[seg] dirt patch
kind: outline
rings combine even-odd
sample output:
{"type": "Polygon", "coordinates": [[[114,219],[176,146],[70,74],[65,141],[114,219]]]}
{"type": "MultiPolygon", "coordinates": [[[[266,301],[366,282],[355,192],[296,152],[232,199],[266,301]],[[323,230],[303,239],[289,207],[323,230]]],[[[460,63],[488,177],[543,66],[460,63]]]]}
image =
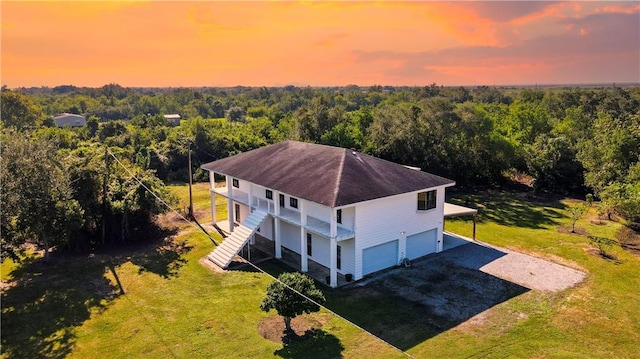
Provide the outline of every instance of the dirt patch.
{"type": "Polygon", "coordinates": [[[314,314],[312,315],[303,315],[293,318],[291,324],[293,333],[285,333],[285,326],[283,317],[276,315],[264,318],[258,325],[258,331],[263,338],[281,344],[299,340],[302,340],[324,326],[330,319],[328,315],[324,314],[314,314]]]}
{"type": "Polygon", "coordinates": [[[621,247],[632,254],[636,256],[640,257],[640,234],[632,229],[627,227],[622,227],[615,235],[619,242],[621,247]]]}
{"type": "Polygon", "coordinates": [[[616,264],[621,264],[622,262],[614,255],[610,253],[606,252],[602,252],[598,249],[594,248],[590,248],[585,250],[588,254],[598,257],[599,257],[605,260],[610,261],[616,264]]]}
{"type": "Polygon", "coordinates": [[[556,228],[559,233],[574,235],[588,235],[588,233],[585,228],[577,226],[576,225],[575,230],[576,231],[572,232],[572,227],[570,226],[560,226],[556,228]]]}

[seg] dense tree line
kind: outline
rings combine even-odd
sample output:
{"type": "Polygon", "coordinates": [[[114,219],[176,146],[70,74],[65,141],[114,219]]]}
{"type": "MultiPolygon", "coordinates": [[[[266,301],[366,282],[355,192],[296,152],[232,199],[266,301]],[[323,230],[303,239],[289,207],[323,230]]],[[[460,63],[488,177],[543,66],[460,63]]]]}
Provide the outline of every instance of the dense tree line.
{"type": "MultiPolygon", "coordinates": [[[[64,169],[50,175],[58,175],[55,203],[60,202],[60,214],[77,207],[81,215],[75,225],[83,229],[82,235],[71,233],[57,237],[70,247],[99,244],[133,236],[128,233],[162,210],[124,170],[105,161],[104,146],[121,157],[146,184],[167,195],[163,183],[187,180],[187,155],[192,150],[195,180],[206,180],[207,173],[198,169],[201,164],[288,138],[350,148],[454,179],[461,186],[500,185],[509,173],[523,173],[532,176],[534,190],[581,195],[590,192],[602,199],[606,209],[614,210],[633,221],[640,221],[640,88],[503,89],[483,86],[474,88],[431,86],[406,88],[374,86],[363,88],[354,85],[337,88],[266,87],[137,89],[110,84],[99,88],[66,87],[2,90],[3,182],[28,177],[21,166],[8,166],[9,162],[35,168],[35,158],[25,154],[32,152],[47,152],[41,165],[64,169]],[[82,114],[89,118],[83,128],[56,128],[50,115],[63,112],[82,114]],[[170,126],[162,115],[177,113],[184,119],[179,126],[170,126]],[[28,158],[16,158],[23,152],[28,158]]],[[[35,235],[17,220],[19,207],[4,207],[3,212],[3,242],[8,240],[7,233],[20,233],[21,237],[35,235]]],[[[3,190],[3,205],[23,201],[6,197],[3,190]]]]}

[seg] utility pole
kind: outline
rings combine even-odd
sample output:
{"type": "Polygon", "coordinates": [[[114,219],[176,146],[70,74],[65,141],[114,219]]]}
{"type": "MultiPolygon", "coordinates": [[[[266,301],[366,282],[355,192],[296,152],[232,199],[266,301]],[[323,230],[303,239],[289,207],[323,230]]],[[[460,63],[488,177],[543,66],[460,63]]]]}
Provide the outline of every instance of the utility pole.
{"type": "Polygon", "coordinates": [[[102,231],[101,242],[103,246],[105,242],[106,232],[106,227],[107,219],[106,221],[107,211],[107,193],[108,187],[109,165],[109,160],[108,147],[105,145],[104,155],[105,159],[105,174],[103,182],[102,215],[102,231]]]}
{"type": "Polygon", "coordinates": [[[194,218],[193,209],[192,188],[192,175],[191,154],[191,150],[190,148],[191,142],[189,142],[188,157],[188,165],[189,185],[189,202],[190,200],[189,207],[189,217],[194,218]]]}

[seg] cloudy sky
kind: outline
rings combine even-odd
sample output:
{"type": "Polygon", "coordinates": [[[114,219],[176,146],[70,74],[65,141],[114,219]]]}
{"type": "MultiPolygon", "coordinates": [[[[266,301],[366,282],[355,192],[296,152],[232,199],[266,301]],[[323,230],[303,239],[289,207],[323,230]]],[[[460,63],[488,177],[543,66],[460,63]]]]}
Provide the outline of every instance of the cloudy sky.
{"type": "Polygon", "coordinates": [[[150,1],[140,2],[29,2],[1,1],[1,83],[10,87],[71,85],[92,87],[112,83],[128,86],[269,86],[298,85],[325,86],[355,84],[360,85],[483,85],[640,82],[640,2],[582,1],[399,2],[216,2],[212,1],[184,2],[150,1]]]}

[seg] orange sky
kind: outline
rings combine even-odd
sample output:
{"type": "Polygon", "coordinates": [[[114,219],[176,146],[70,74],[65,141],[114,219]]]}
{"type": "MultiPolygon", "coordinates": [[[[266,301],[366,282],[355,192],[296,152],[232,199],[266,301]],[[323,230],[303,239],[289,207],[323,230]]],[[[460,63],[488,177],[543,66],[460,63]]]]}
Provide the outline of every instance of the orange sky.
{"type": "Polygon", "coordinates": [[[300,85],[323,86],[355,84],[408,85],[475,85],[640,82],[640,3],[636,2],[406,2],[349,2],[175,2],[157,1],[135,2],[29,2],[1,1],[1,83],[10,87],[73,85],[94,87],[112,83],[128,86],[267,86],[300,85]]]}

